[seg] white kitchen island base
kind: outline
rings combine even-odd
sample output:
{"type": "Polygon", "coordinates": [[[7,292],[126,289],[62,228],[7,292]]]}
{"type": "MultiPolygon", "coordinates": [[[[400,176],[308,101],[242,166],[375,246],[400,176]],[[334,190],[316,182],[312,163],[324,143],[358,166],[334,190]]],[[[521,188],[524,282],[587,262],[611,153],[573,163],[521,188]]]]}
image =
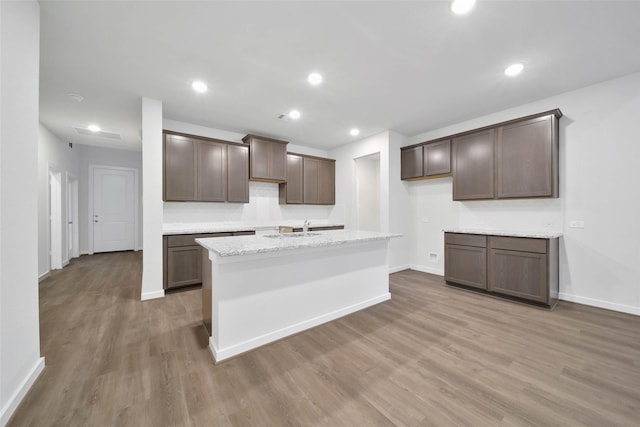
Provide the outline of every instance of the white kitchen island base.
{"type": "MultiPolygon", "coordinates": [[[[230,256],[222,256],[212,250],[203,251],[203,319],[210,332],[209,346],[214,358],[218,362],[255,348],[390,299],[387,256],[388,237],[384,239],[349,242],[338,245],[307,247],[297,247],[292,250],[279,250],[230,256]],[[207,314],[210,310],[210,320],[207,314]]],[[[199,243],[208,248],[203,242],[230,238],[202,239],[199,243]]],[[[256,236],[253,240],[265,238],[256,236]]]]}

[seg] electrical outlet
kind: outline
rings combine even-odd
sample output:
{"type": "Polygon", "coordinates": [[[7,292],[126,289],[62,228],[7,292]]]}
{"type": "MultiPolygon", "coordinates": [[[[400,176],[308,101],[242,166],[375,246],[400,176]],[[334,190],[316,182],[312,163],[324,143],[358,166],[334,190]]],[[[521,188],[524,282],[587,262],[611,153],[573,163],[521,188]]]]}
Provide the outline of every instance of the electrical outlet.
{"type": "Polygon", "coordinates": [[[423,223],[429,223],[430,221],[428,217],[423,217],[422,220],[423,223]]]}
{"type": "Polygon", "coordinates": [[[433,252],[431,252],[427,255],[429,255],[429,261],[432,262],[437,262],[438,260],[438,254],[433,252]]]}
{"type": "Polygon", "coordinates": [[[581,229],[585,228],[585,222],[582,220],[573,220],[569,222],[569,227],[572,228],[577,228],[581,229]]]}

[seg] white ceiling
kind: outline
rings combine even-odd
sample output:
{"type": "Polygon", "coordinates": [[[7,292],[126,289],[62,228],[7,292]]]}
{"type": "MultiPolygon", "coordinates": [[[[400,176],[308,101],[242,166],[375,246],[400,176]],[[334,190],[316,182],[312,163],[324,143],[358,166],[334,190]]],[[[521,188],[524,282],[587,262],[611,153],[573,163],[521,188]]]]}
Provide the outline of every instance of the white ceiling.
{"type": "Polygon", "coordinates": [[[327,149],[355,140],[348,132],[353,125],[361,128],[360,138],[390,129],[409,136],[623,75],[640,71],[640,2],[586,1],[479,1],[470,15],[453,16],[446,1],[398,2],[363,1],[233,2],[115,2],[41,1],[40,120],[64,141],[140,150],[141,96],[162,100],[165,118],[243,133],[254,133],[288,140],[293,143],[327,149]],[[122,141],[78,134],[74,127],[84,127],[96,122],[104,131],[122,134],[122,141]],[[518,60],[527,66],[518,78],[506,78],[502,72],[506,65],[518,60]],[[296,122],[277,120],[276,115],[297,107],[303,116],[296,122]],[[207,82],[210,91],[203,95],[194,94],[189,84],[197,78],[207,82]],[[305,80],[310,71],[320,71],[325,79],[320,87],[311,87],[305,80]],[[83,95],[81,104],[68,98],[68,92],[83,95]]]}

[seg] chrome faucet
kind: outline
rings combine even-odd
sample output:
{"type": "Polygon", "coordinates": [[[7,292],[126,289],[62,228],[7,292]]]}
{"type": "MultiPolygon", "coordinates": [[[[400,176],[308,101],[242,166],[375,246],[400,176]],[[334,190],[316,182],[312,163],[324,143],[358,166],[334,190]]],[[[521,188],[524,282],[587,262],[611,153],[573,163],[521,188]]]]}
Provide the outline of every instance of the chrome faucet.
{"type": "Polygon", "coordinates": [[[308,231],[310,223],[308,220],[305,220],[303,226],[303,234],[306,235],[308,231]]]}

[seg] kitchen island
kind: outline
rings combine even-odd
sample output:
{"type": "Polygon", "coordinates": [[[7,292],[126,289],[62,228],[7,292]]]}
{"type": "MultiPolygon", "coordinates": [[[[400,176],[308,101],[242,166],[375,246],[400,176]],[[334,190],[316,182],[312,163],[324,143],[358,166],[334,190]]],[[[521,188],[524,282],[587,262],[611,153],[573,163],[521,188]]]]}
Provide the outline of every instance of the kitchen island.
{"type": "Polygon", "coordinates": [[[213,356],[217,362],[266,344],[390,299],[387,255],[389,239],[400,235],[385,233],[345,230],[307,233],[295,233],[202,239],[195,240],[206,249],[203,253],[203,322],[209,333],[209,346],[213,356]]]}

